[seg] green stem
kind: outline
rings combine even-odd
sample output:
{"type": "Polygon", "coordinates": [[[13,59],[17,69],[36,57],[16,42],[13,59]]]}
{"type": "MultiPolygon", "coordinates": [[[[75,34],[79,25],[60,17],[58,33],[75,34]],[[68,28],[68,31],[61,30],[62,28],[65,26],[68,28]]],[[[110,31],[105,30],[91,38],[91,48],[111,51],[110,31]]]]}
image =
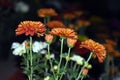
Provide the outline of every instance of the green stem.
{"type": "Polygon", "coordinates": [[[32,79],[33,77],[33,62],[32,49],[32,37],[30,37],[30,80],[34,80],[32,79]]]}
{"type": "Polygon", "coordinates": [[[50,20],[50,16],[46,16],[48,17],[44,17],[44,24],[47,24],[50,20]]]}
{"type": "MultiPolygon", "coordinates": [[[[66,60],[66,62],[64,68],[64,72],[62,72],[62,73],[59,80],[61,80],[65,71],[66,68],[69,60],[66,60]]],[[[69,46],[67,58],[69,58],[70,54],[70,52],[71,48],[69,46]]]]}
{"type": "MultiPolygon", "coordinates": [[[[45,68],[45,72],[46,74],[44,75],[47,75],[48,71],[48,68],[45,68]]],[[[47,58],[45,61],[45,65],[47,65],[47,58]]]]}
{"type": "Polygon", "coordinates": [[[82,75],[81,80],[83,80],[84,76],[83,77],[82,75]]]}
{"type": "MultiPolygon", "coordinates": [[[[58,65],[58,69],[57,74],[60,72],[60,68],[62,60],[62,58],[63,46],[64,38],[61,38],[61,45],[60,56],[60,60],[58,65]]],[[[58,75],[57,76],[56,80],[58,80],[59,75],[58,77],[58,75]]]]}
{"type": "MultiPolygon", "coordinates": [[[[80,76],[81,76],[82,72],[85,67],[86,64],[84,64],[79,73],[77,78],[75,79],[78,80],[79,80],[80,76]]],[[[93,52],[91,52],[86,62],[87,64],[91,58],[93,54],[93,52]]]]}
{"type": "Polygon", "coordinates": [[[50,21],[50,16],[47,16],[46,19],[46,23],[50,21]]]}
{"type": "Polygon", "coordinates": [[[50,57],[50,44],[48,44],[48,52],[50,65],[53,73],[54,79],[55,80],[55,73],[53,69],[53,65],[50,57]]]}
{"type": "Polygon", "coordinates": [[[46,18],[47,17],[42,18],[44,19],[44,24],[46,24],[47,23],[46,18]]]}
{"type": "MultiPolygon", "coordinates": [[[[29,56],[29,49],[27,49],[27,61],[26,59],[27,65],[27,69],[28,71],[30,66],[29,65],[28,54],[29,56]]],[[[28,78],[28,80],[30,80],[30,76],[27,72],[28,78]]]]}
{"type": "Polygon", "coordinates": [[[75,63],[73,69],[73,70],[77,69],[77,65],[79,64],[75,63]]]}
{"type": "Polygon", "coordinates": [[[109,68],[110,62],[109,57],[109,53],[107,53],[105,61],[105,70],[106,76],[106,80],[109,80],[109,68]]]}

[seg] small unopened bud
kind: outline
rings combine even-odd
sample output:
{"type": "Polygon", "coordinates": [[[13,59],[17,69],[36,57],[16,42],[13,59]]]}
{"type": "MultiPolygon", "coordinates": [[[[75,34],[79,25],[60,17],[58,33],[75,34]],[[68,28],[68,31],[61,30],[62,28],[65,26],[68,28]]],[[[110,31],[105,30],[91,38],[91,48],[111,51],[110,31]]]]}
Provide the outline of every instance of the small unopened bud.
{"type": "Polygon", "coordinates": [[[58,68],[58,66],[56,65],[52,68],[55,70],[59,69],[58,68]]]}
{"type": "Polygon", "coordinates": [[[48,76],[43,79],[45,80],[50,80],[50,77],[48,76]]]}
{"type": "Polygon", "coordinates": [[[70,59],[70,57],[68,56],[66,56],[66,61],[69,61],[70,59]]]}
{"type": "Polygon", "coordinates": [[[67,43],[68,47],[72,47],[70,48],[74,47],[74,46],[77,41],[77,39],[69,38],[67,38],[67,43]]]}
{"type": "Polygon", "coordinates": [[[88,69],[84,68],[82,72],[83,75],[87,75],[88,73],[88,69]]]}
{"type": "Polygon", "coordinates": [[[53,35],[49,34],[46,34],[45,38],[46,42],[51,43],[52,43],[53,39],[53,35]]]}

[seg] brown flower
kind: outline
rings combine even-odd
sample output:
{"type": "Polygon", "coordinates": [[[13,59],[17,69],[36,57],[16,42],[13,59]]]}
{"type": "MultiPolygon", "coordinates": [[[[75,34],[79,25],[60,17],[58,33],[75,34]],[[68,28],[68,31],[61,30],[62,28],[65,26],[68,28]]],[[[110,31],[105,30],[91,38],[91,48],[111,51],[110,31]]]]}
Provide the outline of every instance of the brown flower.
{"type": "Polygon", "coordinates": [[[67,41],[68,47],[74,47],[76,42],[77,42],[77,39],[69,38],[67,38],[67,41]]]}
{"type": "Polygon", "coordinates": [[[18,28],[14,31],[16,31],[16,35],[26,34],[24,35],[28,36],[31,35],[29,36],[34,36],[36,34],[39,36],[41,36],[45,33],[46,29],[44,26],[45,26],[43,23],[35,21],[25,21],[21,22],[18,26],[18,28]]]}
{"type": "Polygon", "coordinates": [[[50,34],[58,36],[70,38],[74,38],[77,39],[77,37],[76,33],[73,29],[65,28],[53,28],[50,32],[50,34]]]}
{"type": "Polygon", "coordinates": [[[95,54],[98,58],[99,62],[103,62],[104,58],[105,60],[106,55],[106,51],[104,46],[96,42],[91,39],[89,39],[81,43],[80,47],[82,47],[86,48],[95,53],[95,54]]]}
{"type": "Polygon", "coordinates": [[[43,9],[39,9],[38,12],[38,16],[41,17],[53,16],[57,16],[57,14],[55,10],[51,8],[41,8],[43,9]]]}
{"type": "Polygon", "coordinates": [[[107,51],[108,53],[109,51],[110,56],[113,57],[119,57],[120,56],[120,52],[116,50],[115,49],[115,48],[117,44],[115,41],[108,39],[104,41],[106,42],[103,44],[105,47],[107,51]]]}
{"type": "Polygon", "coordinates": [[[97,33],[96,36],[101,39],[106,39],[110,38],[110,35],[109,35],[105,33],[97,33]]]}
{"type": "Polygon", "coordinates": [[[48,43],[51,43],[53,40],[53,35],[49,34],[46,34],[45,39],[48,43]]]}
{"type": "Polygon", "coordinates": [[[65,26],[61,21],[57,21],[53,20],[55,21],[49,21],[46,25],[50,28],[65,28],[65,26]]]}
{"type": "Polygon", "coordinates": [[[74,19],[76,16],[74,14],[70,13],[65,13],[63,17],[65,18],[63,19],[74,19]]]}
{"type": "Polygon", "coordinates": [[[81,11],[76,11],[73,13],[77,16],[80,16],[85,12],[81,11]]]}
{"type": "Polygon", "coordinates": [[[104,41],[108,44],[113,45],[111,46],[116,46],[118,44],[114,41],[109,39],[107,39],[104,41]]]}
{"type": "Polygon", "coordinates": [[[89,26],[91,24],[90,21],[84,20],[78,20],[77,23],[79,26],[89,26]]]}
{"type": "Polygon", "coordinates": [[[110,52],[110,53],[114,51],[114,47],[110,44],[102,44],[105,46],[106,50],[106,51],[110,52]]]}

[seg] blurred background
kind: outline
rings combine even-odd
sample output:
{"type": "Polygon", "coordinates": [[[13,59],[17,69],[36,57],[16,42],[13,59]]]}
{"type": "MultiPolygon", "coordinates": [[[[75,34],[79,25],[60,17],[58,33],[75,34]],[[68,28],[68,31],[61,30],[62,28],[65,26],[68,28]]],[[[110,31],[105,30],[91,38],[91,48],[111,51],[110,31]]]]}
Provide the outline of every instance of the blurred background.
{"type": "MultiPolygon", "coordinates": [[[[18,41],[22,41],[26,38],[22,37],[16,37],[15,32],[15,28],[16,30],[17,26],[21,21],[28,20],[42,21],[42,18],[38,17],[37,10],[41,8],[52,8],[54,9],[61,15],[68,12],[68,13],[73,12],[77,10],[82,11],[85,13],[79,17],[79,19],[86,20],[90,22],[90,26],[86,27],[83,33],[80,33],[90,38],[92,38],[92,39],[102,43],[107,39],[113,40],[116,44],[115,49],[118,53],[117,54],[118,56],[113,56],[114,58],[112,60],[111,64],[114,63],[112,70],[116,70],[114,74],[118,77],[114,78],[114,80],[119,80],[120,80],[120,78],[118,79],[119,75],[116,75],[118,73],[119,73],[120,63],[119,55],[120,45],[120,0],[0,0],[0,80],[9,80],[9,77],[14,74],[18,70],[17,63],[19,63],[19,60],[15,59],[18,57],[13,56],[11,49],[11,46],[13,42],[18,41]]],[[[91,80],[104,80],[103,77],[105,76],[104,73],[105,72],[104,67],[106,65],[95,62],[91,62],[94,66],[90,72],[89,73],[91,77],[91,80]]],[[[60,16],[58,16],[52,19],[60,20],[60,16]]],[[[18,79],[21,80],[23,79],[18,79]]]]}

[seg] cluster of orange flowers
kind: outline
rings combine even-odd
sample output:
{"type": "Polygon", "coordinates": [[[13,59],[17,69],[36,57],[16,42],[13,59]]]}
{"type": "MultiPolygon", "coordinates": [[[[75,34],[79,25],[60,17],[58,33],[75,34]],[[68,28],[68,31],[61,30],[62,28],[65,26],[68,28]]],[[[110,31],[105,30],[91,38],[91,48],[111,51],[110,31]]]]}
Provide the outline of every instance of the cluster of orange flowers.
{"type": "MultiPolygon", "coordinates": [[[[56,24],[54,24],[54,22],[52,22],[50,23],[49,21],[49,24],[53,23],[52,25],[50,25],[50,28],[53,27],[53,29],[51,29],[51,31],[49,32],[49,34],[46,34],[46,37],[45,38],[47,42],[52,42],[52,39],[53,39],[53,35],[55,35],[55,36],[66,37],[67,38],[67,42],[70,46],[74,46],[77,41],[78,38],[77,36],[77,33],[73,29],[70,29],[70,28],[64,28],[65,26],[63,24],[61,24],[61,22],[60,23],[59,22],[55,22],[56,24]],[[55,25],[57,25],[56,27],[58,27],[58,28],[54,28],[55,27],[55,25]],[[63,28],[61,28],[62,26],[63,25],[63,28]],[[60,25],[57,25],[59,23],[60,25]]],[[[40,22],[39,21],[37,22],[37,21],[24,21],[22,22],[18,25],[18,28],[16,29],[16,35],[21,35],[21,34],[25,34],[26,36],[34,36],[36,33],[39,38],[39,36],[43,36],[45,33],[47,29],[45,28],[45,25],[42,22],[40,22]]],[[[101,45],[102,45],[90,39],[82,42],[82,44],[80,45],[80,47],[84,47],[94,52],[94,53],[96,53],[96,56],[98,57],[99,62],[103,62],[103,60],[105,59],[105,56],[106,56],[106,50],[105,50],[104,46],[101,45]]],[[[49,25],[48,26],[49,27],[49,25]]]]}

